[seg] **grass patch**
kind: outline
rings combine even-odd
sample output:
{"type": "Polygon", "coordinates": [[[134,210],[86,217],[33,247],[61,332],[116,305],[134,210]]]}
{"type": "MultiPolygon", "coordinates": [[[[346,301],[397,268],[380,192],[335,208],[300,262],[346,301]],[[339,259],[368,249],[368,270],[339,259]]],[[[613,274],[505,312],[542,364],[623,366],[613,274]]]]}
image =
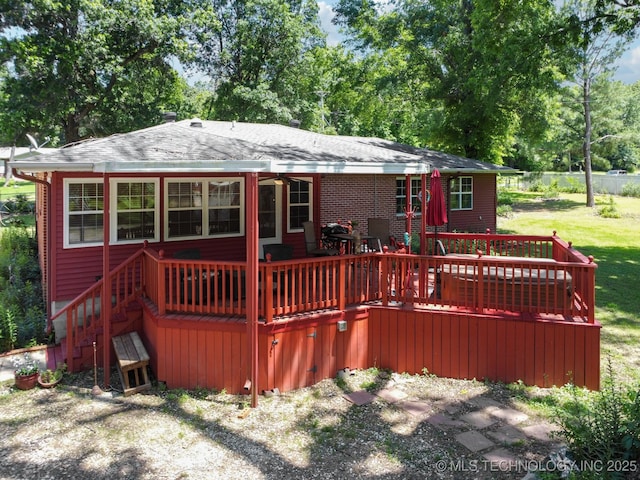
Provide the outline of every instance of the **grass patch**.
{"type": "Polygon", "coordinates": [[[603,195],[596,197],[596,208],[586,207],[586,195],[562,193],[557,199],[545,199],[540,192],[501,192],[510,197],[513,214],[509,217],[498,217],[498,233],[508,233],[524,235],[549,235],[555,231],[564,240],[569,242],[583,254],[593,257],[598,266],[596,273],[596,319],[603,325],[601,346],[602,354],[611,356],[616,378],[624,383],[640,381],[640,349],[636,348],[640,340],[640,289],[635,287],[640,269],[640,224],[640,198],[603,195]],[[606,217],[598,214],[598,208],[613,204],[619,218],[606,217]]]}

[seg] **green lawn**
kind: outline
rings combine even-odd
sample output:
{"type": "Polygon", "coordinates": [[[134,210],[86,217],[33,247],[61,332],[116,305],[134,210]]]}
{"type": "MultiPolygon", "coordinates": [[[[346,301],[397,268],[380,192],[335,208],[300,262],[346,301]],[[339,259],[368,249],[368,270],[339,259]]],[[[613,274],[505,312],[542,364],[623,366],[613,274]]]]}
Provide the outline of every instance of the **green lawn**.
{"type": "Polygon", "coordinates": [[[26,195],[29,199],[33,200],[35,197],[35,184],[33,183],[20,181],[18,182],[13,182],[8,186],[4,186],[4,179],[2,179],[0,185],[0,201],[5,201],[11,199],[15,199],[17,194],[22,194],[26,195]]]}
{"type": "Polygon", "coordinates": [[[596,209],[585,207],[585,194],[561,194],[557,199],[544,199],[541,193],[517,192],[501,192],[512,201],[513,215],[498,218],[498,233],[546,235],[556,231],[559,237],[572,243],[574,247],[584,254],[593,256],[598,268],[596,275],[596,319],[602,323],[602,365],[606,366],[607,358],[611,358],[616,375],[623,381],[640,380],[640,198],[598,196],[596,209]],[[621,218],[605,218],[597,214],[598,209],[608,204],[611,197],[621,218]]]}
{"type": "MultiPolygon", "coordinates": [[[[4,204],[9,201],[15,201],[19,195],[24,195],[29,202],[33,205],[35,201],[35,184],[33,183],[21,181],[17,182],[12,181],[9,186],[4,186],[4,179],[1,180],[0,187],[0,204],[4,204]]],[[[21,225],[32,228],[35,224],[35,217],[32,213],[27,215],[19,215],[18,217],[14,217],[13,220],[19,221],[21,225]]],[[[2,225],[8,225],[6,215],[2,219],[2,225]]]]}

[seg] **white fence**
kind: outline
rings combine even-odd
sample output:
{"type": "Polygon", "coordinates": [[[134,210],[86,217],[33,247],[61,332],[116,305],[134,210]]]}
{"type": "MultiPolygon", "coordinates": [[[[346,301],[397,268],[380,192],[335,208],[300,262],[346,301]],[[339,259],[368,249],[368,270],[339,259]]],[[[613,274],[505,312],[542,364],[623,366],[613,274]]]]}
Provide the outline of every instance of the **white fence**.
{"type": "MultiPolygon", "coordinates": [[[[621,194],[624,186],[628,183],[636,185],[640,185],[640,175],[617,175],[593,174],[592,177],[594,192],[599,193],[607,193],[617,195],[621,194]]],[[[559,187],[568,187],[576,184],[585,185],[585,174],[582,172],[574,173],[544,173],[541,178],[536,174],[525,173],[522,182],[522,186],[526,188],[532,183],[540,179],[544,185],[550,185],[552,181],[557,181],[559,187]]]]}

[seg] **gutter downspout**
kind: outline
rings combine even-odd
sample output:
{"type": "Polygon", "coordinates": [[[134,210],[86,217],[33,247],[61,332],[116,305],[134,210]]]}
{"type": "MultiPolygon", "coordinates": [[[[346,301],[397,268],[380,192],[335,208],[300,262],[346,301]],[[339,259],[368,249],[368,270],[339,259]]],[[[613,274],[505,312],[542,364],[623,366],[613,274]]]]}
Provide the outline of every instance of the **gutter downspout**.
{"type": "MultiPolygon", "coordinates": [[[[11,167],[12,176],[19,179],[39,184],[45,187],[45,195],[47,199],[47,206],[49,210],[47,211],[46,216],[47,220],[45,226],[46,231],[44,236],[45,240],[45,249],[50,251],[49,239],[52,238],[51,234],[50,207],[51,203],[50,190],[51,184],[47,181],[32,175],[27,175],[18,171],[11,167]]],[[[52,328],[50,321],[52,313],[51,310],[51,293],[50,278],[51,270],[52,252],[49,251],[46,257],[47,266],[45,265],[47,275],[46,282],[43,282],[46,290],[45,306],[47,317],[47,332],[52,328]]],[[[41,282],[44,278],[44,272],[41,272],[41,282]]]]}

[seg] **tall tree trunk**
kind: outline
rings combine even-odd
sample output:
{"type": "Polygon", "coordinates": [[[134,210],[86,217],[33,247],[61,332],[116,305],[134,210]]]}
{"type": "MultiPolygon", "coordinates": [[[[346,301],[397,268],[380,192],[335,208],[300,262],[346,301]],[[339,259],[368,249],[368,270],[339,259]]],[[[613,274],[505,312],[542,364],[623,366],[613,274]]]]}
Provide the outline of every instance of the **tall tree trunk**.
{"type": "Polygon", "coordinates": [[[583,144],[583,149],[585,172],[585,181],[587,197],[586,204],[589,207],[595,207],[592,179],[591,150],[591,142],[592,130],[591,119],[590,94],[591,80],[588,75],[585,74],[583,84],[583,106],[585,125],[583,144]]]}

